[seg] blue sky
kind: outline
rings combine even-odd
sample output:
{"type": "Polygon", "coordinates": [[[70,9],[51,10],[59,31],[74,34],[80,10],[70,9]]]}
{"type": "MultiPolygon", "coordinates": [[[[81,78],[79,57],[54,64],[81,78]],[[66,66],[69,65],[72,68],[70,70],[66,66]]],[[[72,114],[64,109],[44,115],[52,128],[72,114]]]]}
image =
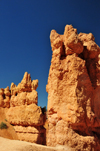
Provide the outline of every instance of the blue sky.
{"type": "Polygon", "coordinates": [[[46,92],[46,87],[49,71],[52,53],[51,49],[49,36],[52,29],[55,29],[59,34],[63,34],[65,25],[68,24],[72,24],[74,28],[77,28],[78,32],[88,33],[92,32],[95,38],[96,43],[100,46],[100,0],[36,0],[0,0],[0,88],[4,88],[8,86],[10,87],[11,82],[13,82],[17,85],[22,79],[25,71],[31,74],[31,79],[39,79],[39,85],[37,89],[38,93],[38,105],[43,107],[43,106],[47,105],[47,98],[48,94],[46,92]]]}

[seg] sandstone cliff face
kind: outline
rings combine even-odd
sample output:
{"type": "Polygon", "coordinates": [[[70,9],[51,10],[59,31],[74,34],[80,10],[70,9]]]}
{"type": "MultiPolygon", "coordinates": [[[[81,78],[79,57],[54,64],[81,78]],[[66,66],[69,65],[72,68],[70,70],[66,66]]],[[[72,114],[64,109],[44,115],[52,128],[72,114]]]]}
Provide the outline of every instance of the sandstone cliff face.
{"type": "Polygon", "coordinates": [[[48,121],[49,125],[47,135],[47,146],[56,146],[57,144],[69,146],[77,150],[85,150],[89,151],[94,149],[96,151],[100,146],[99,142],[100,128],[100,112],[99,108],[100,104],[99,97],[100,99],[100,49],[98,45],[94,42],[94,37],[91,33],[87,34],[82,33],[78,34],[76,29],[74,29],[72,25],[66,25],[65,30],[63,35],[59,35],[55,30],[52,30],[50,36],[52,51],[53,51],[52,56],[51,64],[49,73],[48,82],[46,89],[48,93],[48,121]]]}
{"type": "Polygon", "coordinates": [[[37,106],[38,100],[38,94],[36,90],[38,86],[38,80],[34,80],[32,81],[30,76],[31,75],[26,72],[25,72],[24,76],[21,82],[17,86],[13,83],[11,84],[11,88],[8,87],[4,89],[0,89],[0,107],[7,108],[6,117],[9,123],[13,125],[16,132],[19,140],[27,141],[36,143],[41,144],[45,144],[45,129],[43,126],[45,117],[44,116],[42,112],[41,107],[37,106]]]}

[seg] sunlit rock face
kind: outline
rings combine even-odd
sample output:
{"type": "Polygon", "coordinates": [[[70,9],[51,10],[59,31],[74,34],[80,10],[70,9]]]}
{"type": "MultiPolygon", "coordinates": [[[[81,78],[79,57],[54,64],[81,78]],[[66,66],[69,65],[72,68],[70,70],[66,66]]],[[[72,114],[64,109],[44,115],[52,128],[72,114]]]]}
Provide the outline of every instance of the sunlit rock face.
{"type": "Polygon", "coordinates": [[[51,64],[49,72],[48,83],[46,87],[48,94],[48,122],[49,124],[47,134],[47,145],[50,146],[63,145],[72,147],[75,150],[82,150],[91,151],[93,148],[95,151],[100,150],[100,143],[99,145],[100,137],[99,139],[100,131],[100,50],[99,46],[95,42],[92,33],[87,34],[83,33],[78,34],[76,29],[74,29],[72,25],[66,25],[65,30],[63,35],[60,35],[54,30],[51,31],[50,38],[52,50],[52,57],[51,64]]]}
{"type": "Polygon", "coordinates": [[[19,140],[21,140],[36,143],[41,144],[45,144],[45,133],[46,135],[45,128],[43,127],[45,120],[45,116],[42,112],[41,107],[40,107],[37,105],[38,101],[38,94],[36,90],[38,86],[38,80],[31,80],[31,76],[26,71],[21,82],[20,82],[17,87],[14,83],[11,83],[11,86],[9,90],[9,87],[8,87],[4,89],[1,88],[0,91],[0,107],[7,109],[6,116],[8,122],[13,125],[16,132],[19,140]]]}

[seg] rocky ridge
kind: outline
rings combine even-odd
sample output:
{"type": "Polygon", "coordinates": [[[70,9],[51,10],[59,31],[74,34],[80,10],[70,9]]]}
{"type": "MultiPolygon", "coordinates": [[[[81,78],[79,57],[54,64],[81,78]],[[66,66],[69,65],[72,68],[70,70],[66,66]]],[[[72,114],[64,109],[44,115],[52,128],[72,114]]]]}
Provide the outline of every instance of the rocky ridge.
{"type": "Polygon", "coordinates": [[[52,57],[51,64],[49,72],[48,83],[46,87],[48,94],[48,121],[49,125],[47,133],[47,146],[56,146],[57,144],[62,145],[69,146],[75,150],[89,151],[93,150],[95,151],[100,150],[100,112],[99,108],[100,104],[99,97],[100,99],[100,50],[99,46],[95,42],[92,33],[87,34],[83,33],[78,34],[76,29],[74,29],[72,25],[66,25],[65,30],[63,35],[58,34],[55,30],[51,30],[50,38],[52,50],[52,57]]]}
{"type": "Polygon", "coordinates": [[[30,76],[31,75],[26,72],[25,72],[24,76],[21,82],[17,86],[13,83],[11,83],[11,86],[9,90],[9,87],[8,87],[4,89],[2,87],[0,90],[0,107],[5,108],[7,121],[13,126],[17,134],[19,140],[27,141],[36,143],[41,144],[45,144],[45,128],[43,127],[45,120],[45,116],[42,112],[41,107],[40,107],[37,105],[38,101],[38,94],[36,90],[38,86],[38,80],[34,80],[32,81],[30,76]]]}

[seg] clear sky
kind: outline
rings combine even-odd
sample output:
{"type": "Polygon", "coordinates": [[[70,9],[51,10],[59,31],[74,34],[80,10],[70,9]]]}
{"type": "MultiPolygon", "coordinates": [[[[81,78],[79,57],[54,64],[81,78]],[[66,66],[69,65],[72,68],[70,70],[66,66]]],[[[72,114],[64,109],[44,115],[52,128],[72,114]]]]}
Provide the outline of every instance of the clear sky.
{"type": "Polygon", "coordinates": [[[13,82],[17,85],[22,79],[25,71],[31,74],[31,79],[39,79],[39,85],[37,89],[38,93],[38,105],[43,107],[47,105],[47,98],[48,94],[46,92],[46,87],[52,54],[49,37],[51,29],[55,29],[59,34],[63,34],[65,25],[68,24],[72,24],[74,28],[77,28],[78,32],[88,33],[92,32],[95,38],[96,43],[100,46],[100,0],[0,0],[0,88],[4,88],[8,86],[13,82]]]}

